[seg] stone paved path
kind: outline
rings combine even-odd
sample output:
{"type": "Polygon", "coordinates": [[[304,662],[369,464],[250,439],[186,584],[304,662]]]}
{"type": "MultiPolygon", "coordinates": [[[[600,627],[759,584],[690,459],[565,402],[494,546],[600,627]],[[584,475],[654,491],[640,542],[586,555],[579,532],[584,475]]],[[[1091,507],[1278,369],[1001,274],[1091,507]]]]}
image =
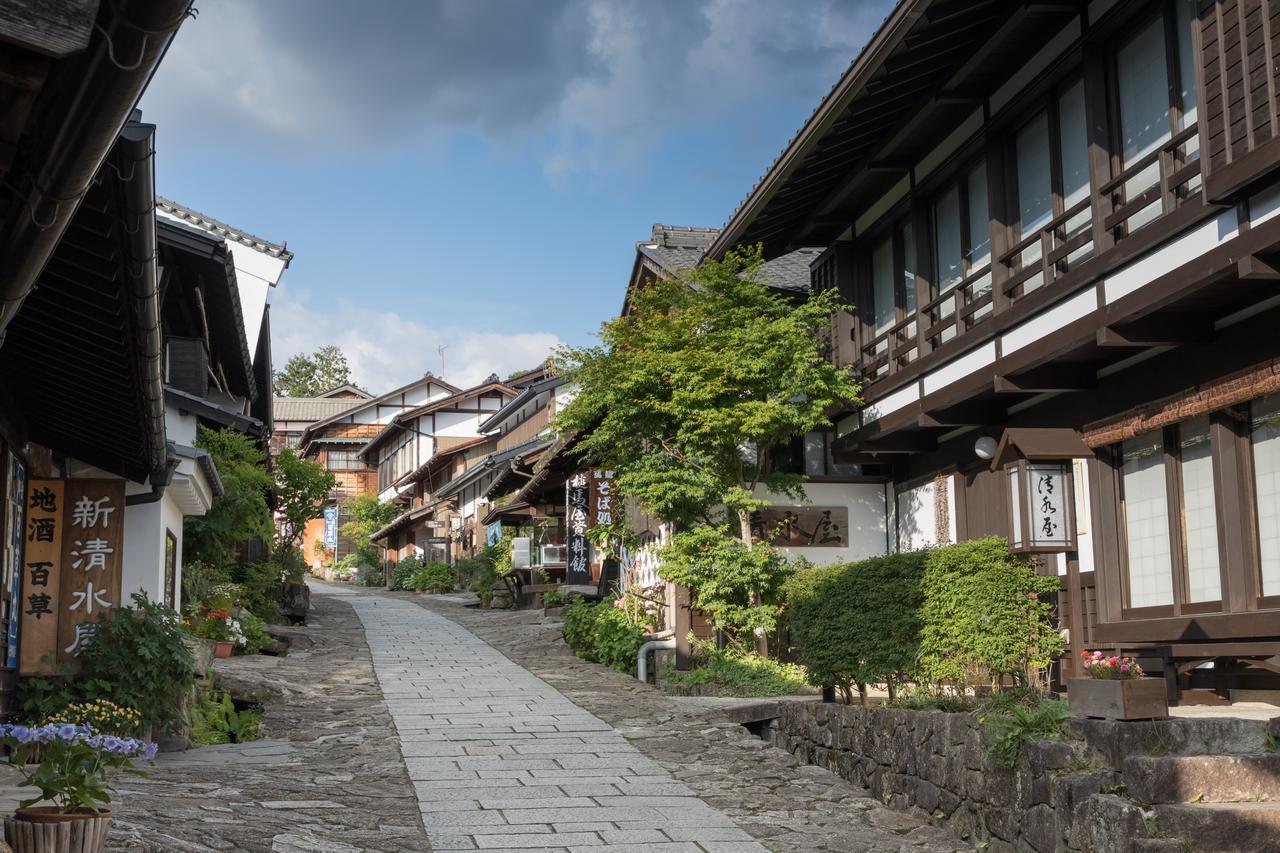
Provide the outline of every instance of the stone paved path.
{"type": "Polygon", "coordinates": [[[594,851],[603,849],[652,853],[762,853],[766,848],[633,746],[614,729],[456,623],[405,600],[316,584],[316,593],[344,596],[362,620],[386,704],[393,718],[433,850],[594,851]]]}

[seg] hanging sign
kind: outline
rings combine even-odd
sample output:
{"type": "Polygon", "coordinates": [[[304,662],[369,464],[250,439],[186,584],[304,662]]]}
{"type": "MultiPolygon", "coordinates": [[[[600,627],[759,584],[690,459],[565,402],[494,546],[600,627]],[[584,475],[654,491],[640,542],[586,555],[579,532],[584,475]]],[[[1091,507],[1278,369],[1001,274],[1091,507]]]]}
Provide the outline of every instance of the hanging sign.
{"type": "Polygon", "coordinates": [[[30,481],[26,497],[27,516],[24,555],[22,563],[21,634],[20,673],[25,674],[54,672],[56,668],[56,650],[61,576],[62,536],[62,513],[65,491],[64,480],[41,480],[30,481]]]}
{"type": "Polygon", "coordinates": [[[62,510],[61,582],[58,599],[59,624],[57,645],[59,659],[74,660],[83,645],[111,609],[121,605],[121,571],[123,544],[125,481],[118,479],[70,479],[65,482],[65,498],[62,510]]]}
{"type": "Polygon", "coordinates": [[[587,471],[579,471],[571,476],[567,483],[566,578],[568,584],[590,584],[589,547],[586,535],[590,522],[589,512],[591,487],[587,471]]]}
{"type": "Polygon", "coordinates": [[[324,519],[324,546],[329,549],[335,549],[337,544],[338,508],[335,504],[335,506],[324,507],[323,515],[324,519]]]}
{"type": "MultiPolygon", "coordinates": [[[[26,468],[16,454],[10,452],[8,456],[7,504],[10,514],[8,528],[9,542],[0,542],[0,549],[3,553],[2,567],[8,587],[8,601],[6,609],[6,646],[5,665],[11,669],[19,667],[19,628],[22,617],[23,563],[25,526],[26,468]]],[[[0,532],[6,528],[0,517],[0,532]]]]}
{"type": "Polygon", "coordinates": [[[1010,489],[1011,524],[1010,549],[1014,551],[1038,553],[1066,552],[1076,550],[1076,526],[1071,461],[1030,461],[1020,460],[1006,466],[1010,489]]]}
{"type": "Polygon", "coordinates": [[[589,526],[612,526],[618,519],[616,512],[616,500],[614,474],[613,470],[593,469],[591,473],[590,482],[589,510],[590,521],[589,526]]]}

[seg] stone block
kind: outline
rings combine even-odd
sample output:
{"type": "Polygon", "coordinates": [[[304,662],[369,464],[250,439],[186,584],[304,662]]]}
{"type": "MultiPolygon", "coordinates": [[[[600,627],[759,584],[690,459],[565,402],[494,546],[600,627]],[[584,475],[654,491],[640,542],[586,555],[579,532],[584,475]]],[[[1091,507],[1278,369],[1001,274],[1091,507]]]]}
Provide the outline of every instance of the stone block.
{"type": "Polygon", "coordinates": [[[1123,774],[1130,796],[1147,803],[1280,801],[1280,753],[1264,753],[1253,755],[1189,756],[1167,757],[1134,756],[1125,761],[1123,774]]]}
{"type": "Polygon", "coordinates": [[[1197,853],[1212,853],[1216,851],[1249,851],[1253,853],[1280,853],[1280,804],[1273,802],[1254,803],[1163,804],[1154,806],[1157,827],[1162,835],[1186,840],[1197,853]]]}
{"type": "Polygon", "coordinates": [[[1093,796],[1112,789],[1119,783],[1119,774],[1112,771],[1094,771],[1061,775],[1054,780],[1051,792],[1051,804],[1058,816],[1068,844],[1073,849],[1086,849],[1089,836],[1088,822],[1086,817],[1088,800],[1093,796]]]}
{"type": "Polygon", "coordinates": [[[1133,839],[1150,837],[1149,827],[1142,810],[1129,800],[1119,796],[1107,794],[1096,794],[1088,798],[1085,806],[1084,819],[1088,827],[1084,836],[1086,843],[1080,848],[1097,853],[1131,853],[1133,839]]]}
{"type": "Polygon", "coordinates": [[[1057,849],[1060,835],[1058,818],[1048,804],[1039,804],[1028,810],[1023,816],[1021,821],[1022,839],[1037,853],[1053,853],[1057,849]]]}
{"type": "Polygon", "coordinates": [[[939,790],[936,785],[924,780],[916,779],[914,787],[913,803],[918,807],[932,815],[939,805],[939,790]]]}

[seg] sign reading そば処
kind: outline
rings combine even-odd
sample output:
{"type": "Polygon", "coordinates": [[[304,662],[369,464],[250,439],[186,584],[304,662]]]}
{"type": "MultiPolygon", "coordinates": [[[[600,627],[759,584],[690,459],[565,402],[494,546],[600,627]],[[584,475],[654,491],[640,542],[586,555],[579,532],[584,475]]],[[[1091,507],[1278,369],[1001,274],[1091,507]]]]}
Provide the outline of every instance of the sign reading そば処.
{"type": "Polygon", "coordinates": [[[72,660],[109,610],[120,605],[125,501],[125,484],[123,480],[71,479],[65,481],[64,501],[60,511],[62,533],[59,566],[61,577],[56,600],[58,619],[56,649],[58,660],[72,660]]]}

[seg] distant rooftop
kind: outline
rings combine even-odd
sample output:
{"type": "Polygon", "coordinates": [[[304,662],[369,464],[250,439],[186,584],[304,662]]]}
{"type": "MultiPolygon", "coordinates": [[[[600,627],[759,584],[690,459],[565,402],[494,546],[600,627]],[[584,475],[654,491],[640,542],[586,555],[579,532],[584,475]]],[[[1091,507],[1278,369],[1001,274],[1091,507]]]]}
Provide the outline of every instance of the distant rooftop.
{"type": "MultiPolygon", "coordinates": [[[[720,229],[714,228],[678,226],[654,224],[650,240],[637,243],[637,250],[667,272],[672,273],[691,268],[698,264],[720,233],[720,229]]],[[[803,248],[766,262],[761,268],[761,280],[772,288],[795,292],[807,292],[811,285],[809,266],[823,250],[815,248],[803,248]]]]}
{"type": "Polygon", "coordinates": [[[339,415],[366,402],[367,398],[352,397],[346,398],[280,397],[275,397],[273,401],[273,416],[275,421],[292,421],[313,422],[339,415]]]}
{"type": "Polygon", "coordinates": [[[220,221],[173,201],[156,195],[156,208],[186,222],[230,240],[283,260],[287,266],[294,256],[284,243],[274,243],[220,221]]]}

